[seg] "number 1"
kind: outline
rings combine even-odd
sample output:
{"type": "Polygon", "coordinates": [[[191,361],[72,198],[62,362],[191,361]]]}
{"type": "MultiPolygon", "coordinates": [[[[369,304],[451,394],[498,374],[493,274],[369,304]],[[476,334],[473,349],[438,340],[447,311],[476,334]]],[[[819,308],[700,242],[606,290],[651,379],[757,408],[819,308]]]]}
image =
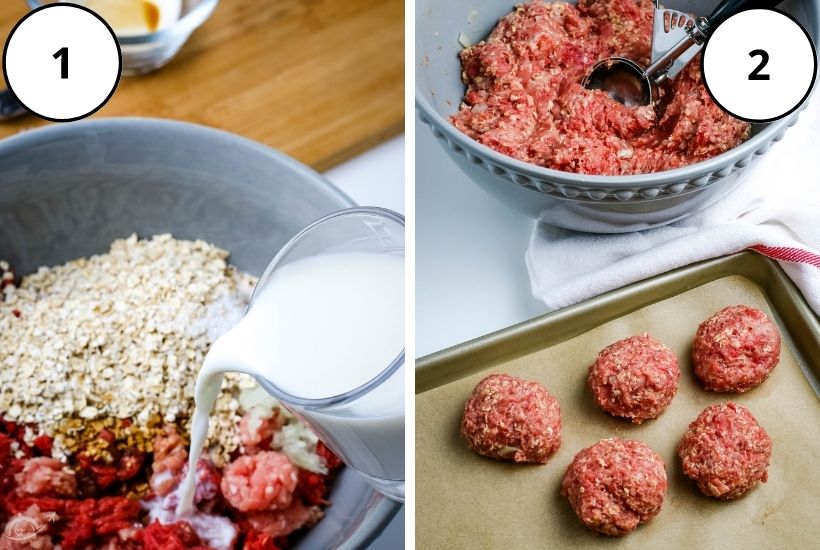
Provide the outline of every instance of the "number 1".
{"type": "Polygon", "coordinates": [[[63,47],[52,56],[56,59],[61,58],[61,79],[68,79],[68,47],[63,47]]]}

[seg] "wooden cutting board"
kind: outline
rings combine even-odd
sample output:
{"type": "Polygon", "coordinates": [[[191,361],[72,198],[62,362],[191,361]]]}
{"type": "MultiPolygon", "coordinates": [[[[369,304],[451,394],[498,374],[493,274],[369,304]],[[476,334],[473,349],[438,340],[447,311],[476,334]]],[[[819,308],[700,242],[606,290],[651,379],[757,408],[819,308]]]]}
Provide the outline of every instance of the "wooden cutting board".
{"type": "MultiPolygon", "coordinates": [[[[157,72],[137,77],[124,77],[111,101],[92,118],[119,116],[159,117],[188,121],[227,130],[272,146],[322,171],[404,131],[404,3],[400,0],[222,0],[209,20],[192,37],[173,61],[157,72]]],[[[5,0],[0,3],[0,34],[4,43],[13,25],[28,11],[24,0],[5,0]]],[[[0,124],[0,138],[51,123],[31,116],[0,124]]]]}

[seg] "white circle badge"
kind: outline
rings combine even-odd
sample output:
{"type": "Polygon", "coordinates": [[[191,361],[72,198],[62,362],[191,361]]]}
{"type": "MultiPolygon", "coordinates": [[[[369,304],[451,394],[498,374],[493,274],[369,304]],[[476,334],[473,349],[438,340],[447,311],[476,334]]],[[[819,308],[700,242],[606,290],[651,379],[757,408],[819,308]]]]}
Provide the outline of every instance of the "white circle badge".
{"type": "Polygon", "coordinates": [[[704,47],[701,60],[703,79],[707,90],[718,106],[737,118],[752,122],[768,122],[784,117],[797,109],[810,93],[817,73],[817,61],[814,46],[806,30],[791,17],[779,11],[766,9],[753,9],[734,14],[716,28],[704,47]]]}
{"type": "Polygon", "coordinates": [[[58,122],[74,121],[89,116],[101,108],[112,96],[119,82],[122,66],[121,52],[114,32],[102,18],[92,11],[81,6],[59,3],[47,5],[32,11],[17,23],[8,37],[3,54],[4,75],[9,88],[24,107],[39,117],[58,122]]]}

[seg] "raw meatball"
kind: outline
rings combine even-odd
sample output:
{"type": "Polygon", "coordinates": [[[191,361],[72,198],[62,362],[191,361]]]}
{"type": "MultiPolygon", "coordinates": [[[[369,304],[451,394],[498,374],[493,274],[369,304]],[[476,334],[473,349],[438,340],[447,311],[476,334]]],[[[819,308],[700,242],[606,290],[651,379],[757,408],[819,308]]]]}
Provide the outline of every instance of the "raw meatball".
{"type": "Polygon", "coordinates": [[[250,456],[241,456],[225,468],[221,484],[223,496],[233,507],[242,512],[285,509],[290,505],[298,480],[298,468],[283,454],[272,451],[266,451],[250,456]]]}
{"type": "Polygon", "coordinates": [[[760,481],[767,482],[767,470],[772,450],[772,442],[765,430],[761,427],[748,409],[740,405],[729,402],[708,407],[691,423],[680,444],[678,453],[682,461],[684,473],[697,482],[698,487],[705,495],[725,499],[733,499],[746,493],[760,481]]]}
{"type": "Polygon", "coordinates": [[[618,536],[625,535],[660,512],[667,486],[667,481],[663,460],[647,446],[639,441],[612,438],[603,440],[579,452],[568,467],[562,485],[562,495],[567,497],[575,513],[587,527],[603,534],[618,536]]]}
{"type": "Polygon", "coordinates": [[[701,324],[697,331],[693,347],[693,357],[696,374],[708,390],[722,392],[744,392],[756,386],[765,380],[778,363],[781,349],[781,339],[778,329],[763,312],[750,307],[739,305],[726,307],[701,324]]]}
{"type": "Polygon", "coordinates": [[[634,423],[639,424],[644,420],[655,418],[667,407],[675,395],[680,375],[677,357],[662,343],[648,335],[628,337],[615,343],[602,350],[589,370],[588,383],[598,405],[610,414],[631,419],[634,423]]]}
{"type": "Polygon", "coordinates": [[[465,406],[460,432],[466,439],[470,448],[479,454],[501,460],[520,462],[546,463],[550,456],[556,452],[560,445],[561,422],[559,405],[556,399],[539,383],[504,374],[494,374],[486,377],[475,387],[465,406]]]}

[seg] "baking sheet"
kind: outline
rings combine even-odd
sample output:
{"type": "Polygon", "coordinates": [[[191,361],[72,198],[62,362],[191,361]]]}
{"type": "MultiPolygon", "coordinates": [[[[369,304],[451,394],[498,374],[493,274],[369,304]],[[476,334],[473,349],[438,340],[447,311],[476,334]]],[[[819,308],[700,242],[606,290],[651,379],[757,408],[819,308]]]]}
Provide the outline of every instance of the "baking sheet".
{"type": "Polygon", "coordinates": [[[820,533],[817,505],[820,500],[820,480],[816,468],[820,453],[820,403],[793,352],[793,341],[769,306],[761,289],[745,277],[729,276],[640,309],[551,347],[510,360],[416,395],[416,543],[418,548],[719,548],[804,548],[817,546],[820,533]],[[665,459],[669,486],[660,515],[622,539],[600,536],[584,527],[560,493],[560,482],[569,463],[579,450],[612,435],[644,441],[665,459]],[[560,400],[563,427],[561,447],[547,465],[515,465],[481,457],[468,450],[458,431],[464,402],[475,384],[490,372],[502,372],[540,381],[560,400]],[[748,407],[774,440],[768,480],[741,499],[725,502],[703,496],[681,470],[675,447],[688,425],[705,406],[731,399],[748,407]],[[703,391],[695,379],[690,358],[691,344],[698,324],[724,306],[741,303],[759,308],[777,320],[784,338],[780,363],[764,384],[744,394],[719,394],[703,391]],[[638,426],[609,416],[596,406],[586,385],[587,370],[599,350],[618,339],[648,331],[678,354],[681,371],[678,393],[667,410],[657,419],[638,426]]]}

